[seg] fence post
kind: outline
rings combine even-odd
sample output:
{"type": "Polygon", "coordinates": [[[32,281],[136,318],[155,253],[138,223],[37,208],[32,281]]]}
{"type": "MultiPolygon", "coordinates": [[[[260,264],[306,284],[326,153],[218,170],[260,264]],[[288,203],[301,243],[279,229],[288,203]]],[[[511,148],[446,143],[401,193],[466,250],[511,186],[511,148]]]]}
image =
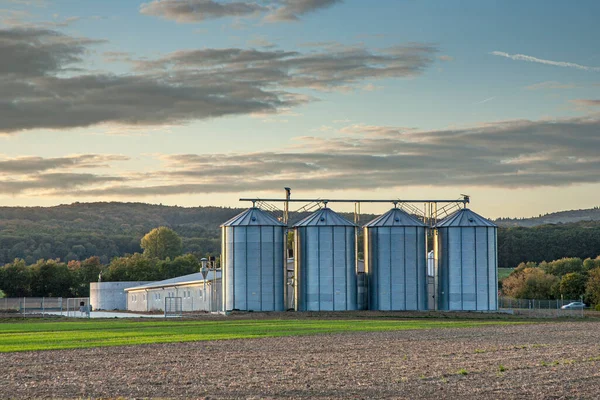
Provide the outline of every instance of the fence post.
{"type": "Polygon", "coordinates": [[[45,297],[42,297],[42,316],[46,315],[45,314],[45,297]]]}

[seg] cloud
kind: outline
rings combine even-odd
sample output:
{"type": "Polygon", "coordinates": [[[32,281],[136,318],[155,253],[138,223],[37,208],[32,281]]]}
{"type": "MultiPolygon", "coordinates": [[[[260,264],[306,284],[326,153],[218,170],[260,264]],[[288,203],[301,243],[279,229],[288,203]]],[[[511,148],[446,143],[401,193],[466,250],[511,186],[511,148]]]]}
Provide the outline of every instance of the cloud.
{"type": "Polygon", "coordinates": [[[494,51],[489,54],[508,58],[514,60],[532,62],[561,67],[573,68],[581,70],[589,71],[598,72],[600,71],[600,67],[596,67],[586,66],[570,62],[554,61],[549,60],[541,59],[527,55],[517,54],[512,55],[504,52],[494,51]]]}
{"type": "Polygon", "coordinates": [[[28,156],[5,159],[0,159],[0,174],[23,174],[44,172],[50,170],[74,168],[97,168],[108,167],[110,162],[121,161],[128,161],[129,157],[118,155],[108,155],[85,154],[62,157],[50,158],[46,158],[34,156],[28,156]]]}
{"type": "Polygon", "coordinates": [[[84,186],[103,184],[114,182],[123,182],[127,178],[112,176],[102,176],[88,173],[84,174],[70,173],[49,173],[32,176],[26,179],[12,180],[0,180],[0,193],[14,195],[29,192],[39,193],[52,192],[58,190],[69,190],[84,186]]]}
{"type": "Polygon", "coordinates": [[[131,178],[125,176],[105,175],[86,172],[76,172],[72,170],[111,168],[113,163],[130,161],[129,157],[120,155],[83,154],[60,157],[48,158],[33,156],[26,156],[10,158],[0,158],[0,194],[7,194],[14,195],[24,193],[39,195],[49,192],[72,190],[79,188],[101,188],[108,183],[125,182],[131,178]]]}
{"type": "Polygon", "coordinates": [[[337,3],[341,3],[341,0],[280,0],[281,5],[266,17],[266,21],[273,21],[277,22],[284,21],[296,21],[300,19],[300,17],[308,13],[314,12],[318,10],[330,7],[337,3]]]}
{"type": "Polygon", "coordinates": [[[477,105],[484,104],[495,99],[497,97],[493,96],[477,102],[473,104],[477,105]]]}
{"type": "Polygon", "coordinates": [[[176,51],[154,60],[138,60],[124,53],[105,53],[109,59],[134,65],[134,72],[120,75],[85,71],[79,67],[90,47],[100,42],[95,40],[72,37],[50,30],[12,28],[0,30],[0,90],[0,133],[11,133],[40,128],[61,129],[106,124],[139,126],[176,125],[192,121],[232,115],[246,115],[254,113],[274,113],[316,100],[293,90],[308,88],[324,91],[350,89],[360,86],[364,80],[411,77],[421,74],[431,63],[437,49],[431,45],[414,43],[401,45],[375,52],[359,47],[346,47],[306,53],[280,50],[261,50],[232,48],[176,51]]]}
{"type": "Polygon", "coordinates": [[[225,49],[211,49],[178,51],[152,61],[133,61],[140,71],[165,70],[174,70],[183,75],[191,71],[204,76],[210,73],[211,79],[218,79],[251,82],[267,85],[277,85],[290,88],[309,88],[324,90],[351,85],[366,79],[398,78],[418,75],[432,63],[433,54],[437,51],[436,47],[426,44],[413,43],[406,45],[400,45],[374,52],[360,47],[344,47],[337,49],[331,48],[326,51],[304,53],[279,50],[250,50],[233,48],[225,49]]]}
{"type": "Polygon", "coordinates": [[[101,41],[82,38],[76,38],[68,36],[53,30],[28,28],[14,28],[10,29],[0,29],[0,56],[3,60],[0,64],[0,79],[4,80],[21,77],[44,76],[68,71],[71,65],[81,62],[87,46],[103,42],[101,41]]]}
{"type": "Polygon", "coordinates": [[[296,21],[306,14],[329,7],[337,3],[341,3],[341,0],[273,0],[265,1],[266,6],[250,1],[227,2],[212,0],[156,0],[149,3],[143,3],[140,7],[140,12],[145,15],[155,16],[180,23],[194,23],[216,18],[235,17],[239,18],[265,16],[265,20],[269,22],[283,22],[296,21]]]}
{"type": "Polygon", "coordinates": [[[269,41],[266,37],[262,36],[255,36],[246,42],[252,46],[266,48],[273,48],[277,46],[273,43],[274,42],[269,41]]]}
{"type": "Polygon", "coordinates": [[[563,84],[557,81],[546,81],[535,84],[524,87],[526,88],[524,89],[531,90],[554,89],[569,89],[576,88],[577,86],[573,84],[563,84]]]}
{"type": "MultiPolygon", "coordinates": [[[[279,190],[284,185],[308,191],[341,190],[364,190],[413,186],[453,186],[518,188],[527,187],[559,187],[583,183],[600,183],[600,157],[596,151],[600,146],[600,117],[590,116],[568,119],[531,121],[527,120],[506,121],[453,129],[423,130],[389,126],[379,126],[355,124],[341,128],[338,135],[328,138],[306,136],[295,141],[296,145],[275,151],[229,154],[191,154],[157,155],[162,167],[124,182],[93,184],[68,190],[67,194],[78,197],[122,197],[141,198],[146,196],[206,193],[230,193],[279,190]]],[[[55,192],[64,196],[64,190],[55,192]]]]}
{"type": "Polygon", "coordinates": [[[571,100],[571,102],[577,105],[591,107],[600,107],[600,99],[573,99],[575,100],[571,100]]]}
{"type": "Polygon", "coordinates": [[[239,2],[223,3],[211,0],[156,0],[149,3],[143,3],[140,7],[141,14],[155,16],[181,23],[185,23],[200,22],[209,19],[213,19],[225,17],[238,17],[252,15],[261,12],[266,12],[268,8],[249,2],[239,2]]]}
{"type": "Polygon", "coordinates": [[[442,61],[453,61],[454,59],[454,57],[447,55],[441,55],[437,57],[437,58],[442,61]]]}

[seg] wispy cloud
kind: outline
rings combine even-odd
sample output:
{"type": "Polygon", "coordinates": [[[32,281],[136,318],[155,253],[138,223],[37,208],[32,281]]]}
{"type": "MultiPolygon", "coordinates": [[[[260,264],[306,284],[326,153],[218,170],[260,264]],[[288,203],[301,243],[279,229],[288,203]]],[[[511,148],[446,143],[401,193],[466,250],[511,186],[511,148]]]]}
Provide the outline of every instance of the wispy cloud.
{"type": "Polygon", "coordinates": [[[591,107],[600,107],[600,99],[573,99],[575,100],[571,100],[571,103],[582,106],[591,107]]]}
{"type": "Polygon", "coordinates": [[[140,12],[145,15],[149,15],[175,21],[179,23],[196,23],[211,19],[230,17],[243,18],[255,18],[263,15],[266,22],[284,22],[297,21],[305,15],[335,5],[343,0],[270,0],[264,1],[260,4],[253,1],[241,1],[227,2],[216,0],[155,0],[148,3],[143,3],[140,7],[140,12]]]}
{"type": "Polygon", "coordinates": [[[492,97],[490,97],[475,103],[473,104],[478,105],[483,104],[493,100],[497,97],[494,96],[492,97]]]}
{"type": "Polygon", "coordinates": [[[281,22],[282,21],[298,21],[303,15],[314,12],[318,10],[330,7],[337,3],[341,3],[341,0],[279,0],[280,6],[275,8],[275,10],[266,17],[267,21],[281,22]]]}
{"type": "Polygon", "coordinates": [[[524,61],[549,65],[561,67],[573,68],[587,71],[600,72],[600,67],[595,67],[582,65],[570,62],[556,61],[542,59],[531,56],[520,54],[511,54],[504,52],[494,51],[489,54],[499,56],[519,61],[524,61]]]}
{"type": "Polygon", "coordinates": [[[567,84],[561,83],[557,81],[546,81],[534,84],[525,87],[525,89],[530,90],[556,89],[570,89],[578,87],[576,86],[578,85],[571,84],[567,84]]]}
{"type": "Polygon", "coordinates": [[[59,170],[77,168],[104,168],[109,166],[111,162],[120,161],[128,161],[129,157],[118,155],[82,154],[62,157],[49,158],[45,158],[37,156],[26,156],[11,158],[0,158],[0,175],[7,174],[16,174],[39,173],[54,170],[59,170]]]}

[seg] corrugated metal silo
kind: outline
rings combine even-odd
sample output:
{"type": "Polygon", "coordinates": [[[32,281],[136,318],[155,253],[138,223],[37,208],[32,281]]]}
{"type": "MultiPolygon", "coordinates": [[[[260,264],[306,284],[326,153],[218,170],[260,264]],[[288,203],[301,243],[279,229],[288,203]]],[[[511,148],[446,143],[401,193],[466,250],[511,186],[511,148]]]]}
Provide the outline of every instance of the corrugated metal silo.
{"type": "Polygon", "coordinates": [[[436,257],[436,270],[437,306],[439,310],[497,310],[497,226],[488,220],[468,209],[461,209],[437,224],[434,244],[436,257]]]}
{"type": "Polygon", "coordinates": [[[357,310],[357,281],[355,247],[355,238],[356,226],[328,208],[323,208],[294,225],[295,233],[295,281],[296,309],[300,311],[316,311],[357,310]]]}
{"type": "Polygon", "coordinates": [[[285,311],[284,292],[286,287],[285,238],[285,225],[258,208],[250,208],[221,225],[222,229],[222,273],[223,307],[225,311],[236,310],[271,311],[285,311]]]}
{"type": "Polygon", "coordinates": [[[365,266],[369,283],[369,309],[376,310],[428,310],[427,295],[426,254],[426,225],[417,220],[402,210],[394,208],[385,214],[375,219],[364,226],[365,247],[365,266]]]}

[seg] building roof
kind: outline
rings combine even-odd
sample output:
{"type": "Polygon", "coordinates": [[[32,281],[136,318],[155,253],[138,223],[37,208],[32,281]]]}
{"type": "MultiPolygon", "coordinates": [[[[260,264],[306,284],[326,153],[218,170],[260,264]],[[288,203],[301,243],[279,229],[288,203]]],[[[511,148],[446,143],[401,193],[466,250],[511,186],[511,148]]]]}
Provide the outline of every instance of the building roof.
{"type": "Polygon", "coordinates": [[[496,227],[498,226],[485,218],[472,211],[466,208],[457,211],[438,223],[435,227],[437,228],[454,227],[496,227]]]}
{"type": "Polygon", "coordinates": [[[255,207],[252,207],[223,223],[220,227],[227,226],[285,226],[285,225],[266,212],[255,207]]]}
{"type": "Polygon", "coordinates": [[[315,226],[351,226],[355,227],[356,225],[341,216],[329,208],[326,207],[313,213],[295,224],[294,227],[315,226]]]}
{"type": "Polygon", "coordinates": [[[403,227],[407,226],[412,227],[423,227],[427,226],[403,210],[397,208],[393,208],[386,213],[376,218],[363,226],[367,228],[386,227],[392,227],[394,226],[403,227]]]}
{"type": "MultiPolygon", "coordinates": [[[[187,285],[192,284],[201,283],[206,280],[202,277],[202,272],[197,272],[195,273],[186,275],[146,284],[138,286],[131,287],[124,289],[125,291],[140,290],[151,289],[165,287],[170,287],[187,285]]],[[[213,276],[214,272],[212,271],[208,271],[206,282],[212,281],[215,277],[213,276]]],[[[221,271],[217,269],[216,274],[216,279],[221,279],[221,271]]]]}

